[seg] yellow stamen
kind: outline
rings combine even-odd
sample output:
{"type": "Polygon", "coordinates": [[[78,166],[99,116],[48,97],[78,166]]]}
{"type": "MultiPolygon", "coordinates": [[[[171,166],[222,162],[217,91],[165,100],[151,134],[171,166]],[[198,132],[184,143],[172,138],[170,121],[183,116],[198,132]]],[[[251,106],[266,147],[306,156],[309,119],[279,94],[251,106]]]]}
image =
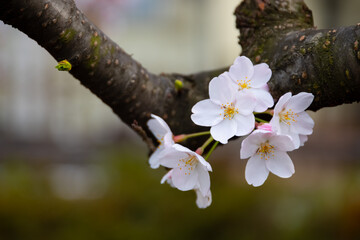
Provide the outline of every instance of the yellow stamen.
{"type": "Polygon", "coordinates": [[[251,86],[251,81],[249,78],[248,80],[246,76],[245,79],[246,80],[237,80],[237,83],[239,87],[238,89],[239,91],[245,89],[249,89],[251,88],[250,84],[251,86]]]}
{"type": "Polygon", "coordinates": [[[178,169],[182,170],[184,167],[184,174],[187,175],[191,175],[192,171],[196,166],[198,163],[198,159],[193,155],[188,155],[188,158],[183,159],[179,159],[179,162],[178,167],[181,163],[186,165],[183,165],[183,168],[181,167],[178,169]]]}
{"type": "Polygon", "coordinates": [[[224,111],[223,115],[223,119],[229,118],[227,119],[231,120],[235,115],[236,114],[238,114],[238,108],[235,108],[234,104],[232,102],[231,104],[227,103],[228,104],[222,104],[221,109],[225,110],[224,111]]]}
{"type": "Polygon", "coordinates": [[[296,119],[298,116],[298,114],[293,112],[291,109],[283,109],[279,114],[280,122],[282,122],[290,126],[292,123],[297,121],[296,119]]]}
{"type": "Polygon", "coordinates": [[[262,143],[257,151],[257,154],[261,156],[261,160],[262,159],[268,160],[270,156],[271,157],[274,156],[274,146],[270,145],[268,141],[264,142],[266,143],[262,143]]]}

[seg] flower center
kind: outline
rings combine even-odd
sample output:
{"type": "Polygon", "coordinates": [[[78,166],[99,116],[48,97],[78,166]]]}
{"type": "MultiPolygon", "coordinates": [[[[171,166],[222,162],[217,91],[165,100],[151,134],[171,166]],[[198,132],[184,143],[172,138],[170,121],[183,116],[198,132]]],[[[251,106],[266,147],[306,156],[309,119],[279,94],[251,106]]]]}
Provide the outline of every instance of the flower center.
{"type": "Polygon", "coordinates": [[[261,160],[262,159],[268,160],[270,158],[268,157],[274,156],[274,149],[273,151],[274,147],[275,146],[270,145],[268,141],[265,141],[267,142],[261,144],[257,151],[257,154],[261,156],[261,160]]]}
{"type": "Polygon", "coordinates": [[[238,87],[239,87],[238,89],[239,91],[244,89],[248,89],[252,87],[250,85],[251,81],[249,78],[248,80],[246,76],[245,79],[246,80],[237,80],[238,87]]]}
{"type": "Polygon", "coordinates": [[[179,160],[180,163],[178,165],[180,170],[184,172],[184,175],[191,175],[191,174],[196,166],[197,166],[198,162],[197,157],[193,155],[189,155],[188,158],[182,159],[179,160]],[[180,165],[182,165],[184,166],[180,167],[180,165]],[[184,165],[182,164],[186,164],[184,165]]]}
{"type": "Polygon", "coordinates": [[[296,119],[298,116],[298,114],[293,112],[291,109],[283,109],[279,114],[280,121],[290,126],[291,124],[292,123],[297,121],[296,119]]]}
{"type": "Polygon", "coordinates": [[[236,114],[238,114],[238,108],[235,108],[234,104],[232,102],[231,104],[227,103],[228,104],[222,104],[221,106],[221,110],[222,108],[224,112],[223,113],[223,119],[229,118],[227,119],[231,120],[234,116],[236,114]]]}

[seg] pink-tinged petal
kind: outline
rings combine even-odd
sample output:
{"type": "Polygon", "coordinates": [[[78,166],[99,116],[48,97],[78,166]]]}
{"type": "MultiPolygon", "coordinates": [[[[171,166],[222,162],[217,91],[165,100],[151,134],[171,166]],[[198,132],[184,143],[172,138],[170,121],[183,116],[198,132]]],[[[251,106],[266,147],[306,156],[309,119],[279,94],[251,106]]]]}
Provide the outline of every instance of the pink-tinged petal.
{"type": "Polygon", "coordinates": [[[198,173],[198,185],[200,192],[201,190],[202,195],[206,195],[210,189],[210,178],[209,173],[205,167],[200,165],[198,165],[196,169],[196,170],[198,173]]]}
{"type": "Polygon", "coordinates": [[[293,142],[291,137],[286,135],[274,135],[269,138],[269,144],[273,146],[277,150],[287,152],[287,151],[291,151],[295,149],[295,146],[293,142]]]}
{"type": "Polygon", "coordinates": [[[172,177],[172,181],[175,187],[182,191],[185,191],[193,189],[196,186],[198,178],[198,172],[187,168],[181,167],[183,168],[174,168],[173,170],[172,177]]]}
{"type": "Polygon", "coordinates": [[[250,92],[245,93],[238,92],[240,93],[236,94],[236,101],[235,106],[238,110],[239,114],[246,115],[252,114],[256,105],[256,99],[254,95],[250,92]]]}
{"type": "Polygon", "coordinates": [[[254,72],[254,68],[252,62],[247,57],[243,56],[236,58],[233,65],[230,67],[229,72],[230,77],[236,82],[239,80],[251,80],[252,77],[254,72]]]}
{"type": "Polygon", "coordinates": [[[292,130],[296,133],[304,135],[308,135],[312,134],[314,125],[314,122],[312,118],[305,112],[302,112],[298,114],[297,122],[295,122],[292,126],[292,130]]]}
{"type": "Polygon", "coordinates": [[[253,114],[247,115],[236,114],[234,118],[237,124],[236,136],[244,136],[250,133],[255,127],[255,118],[253,114]]]}
{"type": "Polygon", "coordinates": [[[212,195],[210,189],[208,192],[204,197],[200,191],[201,190],[195,189],[196,195],[197,196],[196,203],[199,209],[200,208],[205,208],[211,205],[212,201],[212,195]]]}
{"type": "Polygon", "coordinates": [[[261,87],[259,89],[269,92],[269,89],[268,84],[266,84],[261,87]]]}
{"type": "Polygon", "coordinates": [[[266,165],[270,172],[282,178],[288,178],[292,176],[295,172],[294,166],[292,161],[288,155],[287,153],[280,151],[274,151],[274,155],[267,160],[265,161],[266,165]]]}
{"type": "Polygon", "coordinates": [[[226,144],[230,138],[234,136],[236,134],[237,126],[236,121],[233,119],[231,120],[227,119],[223,120],[223,121],[216,125],[211,127],[210,132],[213,138],[217,141],[221,142],[222,144],[226,144]]]}
{"type": "Polygon", "coordinates": [[[260,186],[264,183],[268,176],[269,172],[270,171],[266,168],[265,161],[266,160],[261,159],[259,155],[256,154],[248,160],[245,171],[245,178],[249,185],[253,185],[255,187],[260,186]]]}
{"type": "Polygon", "coordinates": [[[280,97],[280,98],[276,104],[274,110],[274,115],[277,114],[279,114],[283,109],[291,97],[292,96],[291,92],[289,92],[287,93],[280,97]]]}
{"type": "Polygon", "coordinates": [[[287,109],[290,109],[296,113],[302,112],[306,110],[311,104],[314,98],[314,95],[310,93],[302,92],[298,94],[293,96],[288,102],[287,105],[287,109]]]}
{"type": "Polygon", "coordinates": [[[226,72],[219,76],[212,79],[209,84],[209,92],[210,100],[219,105],[223,104],[230,103],[234,100],[235,94],[237,91],[236,87],[235,89],[232,82],[231,84],[231,80],[228,76],[226,72]]]}
{"type": "Polygon", "coordinates": [[[299,138],[300,142],[300,146],[304,146],[305,142],[308,140],[308,136],[306,135],[301,135],[300,133],[299,138]]]}
{"type": "Polygon", "coordinates": [[[200,126],[212,126],[218,124],[223,118],[223,111],[220,106],[214,103],[209,99],[204,100],[200,101],[193,106],[192,110],[193,114],[191,116],[192,121],[196,124],[200,126]]]}
{"type": "Polygon", "coordinates": [[[259,88],[266,84],[270,79],[272,74],[272,72],[268,65],[266,63],[262,63],[260,64],[254,65],[254,72],[251,81],[251,87],[254,88],[259,88]]]}
{"type": "Polygon", "coordinates": [[[266,141],[271,135],[271,133],[266,134],[264,131],[256,130],[252,133],[242,141],[241,145],[240,156],[241,159],[245,159],[255,155],[261,144],[262,143],[266,141]]]}
{"type": "Polygon", "coordinates": [[[152,119],[150,119],[147,123],[147,124],[149,128],[157,139],[161,140],[166,133],[170,133],[172,134],[170,129],[169,127],[163,119],[153,114],[151,114],[152,119]]]}
{"type": "Polygon", "coordinates": [[[266,131],[271,132],[273,132],[272,125],[268,123],[263,123],[259,125],[258,124],[257,129],[266,131]]]}
{"type": "Polygon", "coordinates": [[[274,102],[273,98],[269,92],[262,89],[257,89],[253,88],[248,90],[255,96],[256,100],[256,104],[257,103],[254,109],[255,112],[263,112],[267,110],[269,108],[273,106],[274,102]]]}

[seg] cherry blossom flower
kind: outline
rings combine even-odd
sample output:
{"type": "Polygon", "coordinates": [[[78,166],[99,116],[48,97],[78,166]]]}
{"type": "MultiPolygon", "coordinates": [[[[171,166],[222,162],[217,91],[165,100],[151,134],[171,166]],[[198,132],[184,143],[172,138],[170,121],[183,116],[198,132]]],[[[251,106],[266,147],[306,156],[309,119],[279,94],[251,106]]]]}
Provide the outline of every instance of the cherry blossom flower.
{"type": "Polygon", "coordinates": [[[241,159],[250,158],[247,163],[245,171],[245,176],[247,183],[256,187],[262,185],[268,177],[269,171],[282,178],[289,178],[295,172],[293,163],[286,152],[294,150],[295,148],[294,144],[289,136],[285,135],[280,135],[274,132],[260,130],[256,130],[245,139],[244,139],[241,146],[240,155],[241,159]]]}
{"type": "Polygon", "coordinates": [[[248,94],[253,95],[256,99],[256,105],[254,109],[255,112],[265,112],[268,108],[273,106],[274,102],[273,98],[269,92],[267,83],[270,79],[272,74],[271,70],[267,64],[265,63],[254,65],[252,63],[246,56],[242,56],[236,58],[233,65],[229,68],[229,75],[232,80],[234,87],[242,94],[248,94]]]}
{"type": "Polygon", "coordinates": [[[308,139],[303,136],[312,134],[314,123],[313,119],[304,111],[309,107],[312,102],[314,98],[313,94],[304,92],[302,92],[293,96],[290,92],[285,94],[280,98],[275,106],[274,111],[273,117],[270,122],[273,128],[273,130],[283,135],[289,135],[292,139],[297,149],[308,139]],[[302,139],[301,141],[300,138],[302,134],[302,139]]]}
{"type": "Polygon", "coordinates": [[[210,165],[202,156],[178,144],[174,144],[159,160],[160,165],[169,168],[173,168],[163,177],[162,182],[167,181],[167,182],[171,181],[171,185],[180,190],[185,191],[197,188],[199,189],[203,196],[207,195],[210,188],[210,180],[209,171],[213,171],[210,165]]]}
{"type": "Polygon", "coordinates": [[[151,114],[152,119],[150,119],[147,123],[147,124],[149,128],[157,139],[159,143],[158,147],[150,157],[149,161],[151,168],[158,168],[160,164],[159,165],[159,160],[161,157],[166,151],[168,149],[174,144],[173,138],[173,134],[169,127],[163,119],[153,114],[151,114]]]}
{"type": "MultiPolygon", "coordinates": [[[[197,196],[196,203],[199,208],[205,208],[211,205],[212,199],[212,197],[210,189],[210,187],[208,191],[204,196],[201,192],[199,188],[199,186],[195,186],[194,190],[197,196]]],[[[171,187],[176,188],[172,180],[172,175],[174,170],[173,169],[169,171],[168,172],[162,179],[161,182],[162,185],[165,182],[167,182],[171,187]]]]}
{"type": "Polygon", "coordinates": [[[203,100],[193,105],[191,118],[194,123],[201,126],[211,127],[210,132],[212,136],[215,140],[224,144],[228,143],[228,139],[234,136],[243,136],[249,134],[254,129],[255,123],[254,115],[252,114],[256,103],[255,99],[251,96],[237,94],[237,90],[231,86],[231,81],[226,72],[212,79],[209,84],[209,91],[210,99],[203,100]]]}

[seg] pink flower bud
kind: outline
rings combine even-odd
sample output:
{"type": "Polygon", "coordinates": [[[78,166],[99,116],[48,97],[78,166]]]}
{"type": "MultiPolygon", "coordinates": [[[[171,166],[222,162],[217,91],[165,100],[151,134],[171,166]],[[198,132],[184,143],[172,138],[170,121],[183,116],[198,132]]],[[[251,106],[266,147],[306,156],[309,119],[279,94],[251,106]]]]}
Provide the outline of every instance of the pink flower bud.
{"type": "Polygon", "coordinates": [[[261,125],[257,126],[258,129],[267,131],[272,132],[272,128],[271,124],[267,123],[263,123],[265,124],[259,124],[261,125]]]}

